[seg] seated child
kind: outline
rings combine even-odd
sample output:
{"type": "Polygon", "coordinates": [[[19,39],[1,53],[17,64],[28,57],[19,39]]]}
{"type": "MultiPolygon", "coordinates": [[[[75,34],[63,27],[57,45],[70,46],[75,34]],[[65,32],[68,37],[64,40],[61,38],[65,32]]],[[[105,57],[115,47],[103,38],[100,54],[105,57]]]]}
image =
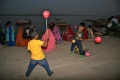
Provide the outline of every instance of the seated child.
{"type": "Polygon", "coordinates": [[[90,24],[87,29],[88,33],[88,37],[90,38],[94,38],[95,36],[93,32],[92,27],[90,24]]]}

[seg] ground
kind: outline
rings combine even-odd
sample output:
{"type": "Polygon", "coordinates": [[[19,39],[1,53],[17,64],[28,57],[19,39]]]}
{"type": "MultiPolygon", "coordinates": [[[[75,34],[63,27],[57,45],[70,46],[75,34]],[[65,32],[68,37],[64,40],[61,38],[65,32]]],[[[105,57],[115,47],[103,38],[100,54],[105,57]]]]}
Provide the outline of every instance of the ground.
{"type": "Polygon", "coordinates": [[[27,69],[30,59],[30,53],[27,52],[27,47],[15,47],[17,46],[10,47],[0,48],[0,80],[120,80],[120,42],[120,38],[114,37],[102,37],[102,42],[99,44],[95,44],[93,40],[84,40],[83,43],[86,47],[89,52],[90,52],[90,56],[88,57],[84,56],[83,58],[80,58],[79,54],[70,54],[69,49],[70,51],[70,48],[71,42],[64,41],[60,44],[57,44],[57,49],[49,53],[45,53],[47,59],[50,67],[54,72],[54,74],[53,75],[49,77],[46,72],[45,69],[38,65],[35,67],[33,71],[29,77],[25,77],[25,73],[27,69]]]}

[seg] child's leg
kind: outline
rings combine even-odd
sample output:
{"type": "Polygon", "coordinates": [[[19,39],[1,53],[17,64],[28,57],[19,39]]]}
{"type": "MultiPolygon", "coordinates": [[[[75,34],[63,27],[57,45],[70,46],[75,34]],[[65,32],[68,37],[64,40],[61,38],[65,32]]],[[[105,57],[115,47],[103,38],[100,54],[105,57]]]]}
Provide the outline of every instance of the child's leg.
{"type": "Polygon", "coordinates": [[[37,64],[37,61],[33,60],[30,60],[30,62],[26,73],[26,77],[28,77],[34,68],[37,64]]]}
{"type": "Polygon", "coordinates": [[[77,45],[79,49],[79,54],[82,55],[83,55],[83,52],[81,42],[80,40],[77,40],[77,45]]]}
{"type": "Polygon", "coordinates": [[[70,51],[72,51],[73,53],[74,48],[76,45],[76,40],[73,42],[72,43],[70,51]]]}
{"type": "Polygon", "coordinates": [[[39,60],[38,63],[40,65],[43,67],[44,67],[47,72],[48,76],[51,76],[53,72],[50,70],[49,65],[46,59],[42,59],[44,60],[39,60]]]}

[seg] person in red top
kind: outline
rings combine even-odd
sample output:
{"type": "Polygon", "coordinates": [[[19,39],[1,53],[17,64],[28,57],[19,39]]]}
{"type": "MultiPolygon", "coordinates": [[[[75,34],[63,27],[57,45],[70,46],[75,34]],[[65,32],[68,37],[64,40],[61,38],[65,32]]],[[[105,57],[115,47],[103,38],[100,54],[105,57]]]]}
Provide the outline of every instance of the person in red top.
{"type": "Polygon", "coordinates": [[[62,35],[62,39],[68,41],[72,41],[74,33],[70,26],[71,25],[67,26],[65,31],[64,31],[62,35]]]}
{"type": "Polygon", "coordinates": [[[85,23],[83,21],[84,26],[83,24],[84,27],[83,32],[83,39],[88,39],[88,32],[86,26],[85,28],[85,23]]]}

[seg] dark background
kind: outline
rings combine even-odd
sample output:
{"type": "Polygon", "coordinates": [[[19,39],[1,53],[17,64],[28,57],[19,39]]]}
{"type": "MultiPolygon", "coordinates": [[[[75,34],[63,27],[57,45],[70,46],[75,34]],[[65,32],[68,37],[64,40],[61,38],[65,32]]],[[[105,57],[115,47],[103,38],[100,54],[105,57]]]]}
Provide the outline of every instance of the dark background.
{"type": "MultiPolygon", "coordinates": [[[[44,33],[45,29],[45,20],[42,15],[43,11],[47,9],[48,10],[50,11],[51,15],[48,20],[48,23],[53,22],[55,22],[54,18],[60,18],[60,21],[63,22],[65,21],[66,23],[71,25],[72,28],[72,30],[75,25],[79,25],[79,23],[85,19],[92,19],[107,18],[115,15],[120,14],[120,0],[0,0],[0,19],[2,23],[2,26],[3,28],[6,22],[6,21],[11,20],[16,32],[17,32],[17,26],[15,24],[16,21],[19,20],[28,19],[32,21],[32,24],[30,25],[34,25],[36,26],[38,30],[41,35],[44,33]]],[[[86,26],[90,24],[92,23],[86,22],[86,26]]]]}

